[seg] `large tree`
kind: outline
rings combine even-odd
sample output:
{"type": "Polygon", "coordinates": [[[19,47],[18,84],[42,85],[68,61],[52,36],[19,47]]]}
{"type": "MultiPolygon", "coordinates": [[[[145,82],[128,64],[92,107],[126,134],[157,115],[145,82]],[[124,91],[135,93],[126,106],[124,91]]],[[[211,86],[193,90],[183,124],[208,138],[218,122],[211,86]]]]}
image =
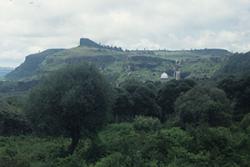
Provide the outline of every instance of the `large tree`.
{"type": "Polygon", "coordinates": [[[183,94],[192,88],[196,83],[192,80],[182,80],[178,81],[174,80],[172,80],[168,82],[161,87],[158,93],[157,101],[162,110],[162,115],[161,120],[164,121],[170,117],[174,112],[174,104],[177,98],[182,94],[183,94]]]}
{"type": "Polygon", "coordinates": [[[156,94],[155,89],[149,86],[145,83],[142,83],[137,81],[129,80],[120,85],[122,86],[121,87],[116,89],[116,97],[113,109],[114,114],[116,118],[116,120],[125,121],[133,119],[134,117],[139,115],[156,117],[160,118],[161,116],[161,110],[156,101],[156,94]]]}
{"type": "Polygon", "coordinates": [[[82,134],[88,135],[94,132],[103,125],[107,117],[109,106],[108,86],[105,80],[94,66],[86,64],[76,65],[71,65],[61,69],[50,75],[43,80],[39,86],[32,91],[29,97],[27,109],[27,114],[35,130],[39,132],[45,132],[52,135],[60,135],[65,134],[70,136],[72,140],[71,144],[69,147],[69,153],[73,153],[77,145],[82,134]]]}
{"type": "Polygon", "coordinates": [[[202,86],[197,86],[178,98],[175,104],[175,109],[178,114],[180,119],[180,123],[185,127],[188,125],[195,126],[205,125],[212,126],[226,126],[230,125],[231,121],[231,108],[229,100],[228,100],[224,91],[217,88],[213,88],[202,86]]]}
{"type": "Polygon", "coordinates": [[[220,82],[218,86],[225,91],[229,99],[230,98],[231,99],[234,105],[234,118],[236,121],[240,121],[246,114],[250,113],[250,107],[249,103],[250,99],[250,76],[246,77],[239,79],[238,79],[235,77],[229,77],[221,81],[220,82]]]}

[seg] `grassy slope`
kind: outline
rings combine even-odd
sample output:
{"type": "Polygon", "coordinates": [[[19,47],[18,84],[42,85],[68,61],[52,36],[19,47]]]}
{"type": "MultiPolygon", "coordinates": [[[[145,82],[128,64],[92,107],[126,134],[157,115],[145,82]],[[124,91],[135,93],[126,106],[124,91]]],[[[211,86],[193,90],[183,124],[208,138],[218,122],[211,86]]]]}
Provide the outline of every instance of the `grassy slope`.
{"type": "Polygon", "coordinates": [[[94,63],[112,82],[117,83],[121,82],[128,77],[133,77],[144,81],[147,80],[160,80],[160,76],[162,72],[167,72],[170,76],[172,75],[176,60],[182,60],[181,67],[182,72],[192,74],[188,77],[194,77],[201,78],[205,76],[210,78],[223,64],[223,60],[227,58],[230,53],[224,50],[198,50],[166,51],[162,50],[142,51],[120,51],[104,48],[94,48],[84,46],[63,50],[52,50],[52,54],[47,51],[28,57],[25,62],[7,77],[9,79],[27,80],[38,79],[43,75],[62,67],[67,64],[77,63],[82,61],[94,63]]]}

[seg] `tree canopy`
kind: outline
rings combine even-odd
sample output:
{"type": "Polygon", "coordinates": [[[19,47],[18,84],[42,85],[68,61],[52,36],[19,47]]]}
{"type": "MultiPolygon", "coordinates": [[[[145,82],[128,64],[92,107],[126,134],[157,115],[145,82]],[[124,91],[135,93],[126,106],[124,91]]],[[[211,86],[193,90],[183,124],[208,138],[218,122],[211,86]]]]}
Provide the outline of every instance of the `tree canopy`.
{"type": "Polygon", "coordinates": [[[94,132],[104,124],[107,117],[109,106],[108,86],[105,80],[94,66],[85,64],[74,66],[68,66],[62,69],[61,69],[45,78],[39,86],[32,91],[29,97],[27,109],[27,114],[35,130],[39,132],[45,132],[51,135],[64,134],[68,135],[72,138],[72,142],[69,148],[69,152],[73,153],[82,133],[86,135],[94,132]]]}
{"type": "Polygon", "coordinates": [[[197,86],[178,98],[175,104],[175,109],[179,116],[180,122],[183,126],[189,125],[196,126],[202,125],[217,126],[226,126],[230,125],[231,119],[231,112],[230,101],[228,100],[224,91],[217,88],[213,88],[202,86],[197,86]]]}
{"type": "Polygon", "coordinates": [[[162,115],[161,120],[165,121],[170,115],[174,113],[174,104],[176,100],[179,96],[192,88],[195,84],[195,82],[191,80],[182,80],[178,81],[174,80],[170,80],[172,81],[168,82],[162,86],[158,93],[157,101],[162,110],[162,115]]]}

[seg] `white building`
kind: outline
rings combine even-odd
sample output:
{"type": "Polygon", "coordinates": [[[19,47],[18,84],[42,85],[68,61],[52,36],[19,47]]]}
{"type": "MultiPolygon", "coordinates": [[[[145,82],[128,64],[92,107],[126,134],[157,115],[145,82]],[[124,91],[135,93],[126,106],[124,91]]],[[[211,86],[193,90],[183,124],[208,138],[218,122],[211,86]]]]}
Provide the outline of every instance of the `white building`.
{"type": "Polygon", "coordinates": [[[163,72],[161,75],[160,79],[165,80],[169,78],[167,73],[163,72]]]}

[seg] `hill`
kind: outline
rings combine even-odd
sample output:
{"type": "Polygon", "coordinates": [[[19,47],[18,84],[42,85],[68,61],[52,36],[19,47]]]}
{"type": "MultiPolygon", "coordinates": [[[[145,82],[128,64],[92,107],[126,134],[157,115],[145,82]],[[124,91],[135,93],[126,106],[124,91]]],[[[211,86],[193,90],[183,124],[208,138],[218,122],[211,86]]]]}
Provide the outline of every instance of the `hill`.
{"type": "Polygon", "coordinates": [[[45,57],[52,56],[56,53],[63,50],[64,49],[50,49],[40,53],[34,54],[27,56],[24,63],[19,66],[14,70],[8,74],[6,76],[7,79],[15,80],[24,79],[30,77],[31,77],[37,73],[38,73],[40,64],[47,58],[45,57]]]}
{"type": "Polygon", "coordinates": [[[22,64],[6,76],[6,79],[11,80],[29,80],[38,79],[42,76],[67,64],[72,64],[82,62],[94,63],[108,78],[111,82],[118,83],[124,81],[126,78],[131,77],[141,80],[160,80],[161,73],[166,72],[169,74],[170,78],[174,76],[174,71],[177,59],[180,63],[182,73],[182,77],[208,78],[212,76],[216,71],[222,67],[224,61],[228,59],[233,54],[223,49],[212,49],[190,50],[171,51],[165,50],[128,50],[124,51],[120,48],[101,45],[87,38],[80,38],[80,46],[69,49],[50,49],[43,52],[27,56],[24,63],[22,64]]]}
{"type": "Polygon", "coordinates": [[[224,78],[230,76],[241,77],[245,75],[249,75],[250,73],[250,52],[246,53],[240,53],[235,54],[228,59],[228,60],[221,69],[216,72],[215,77],[216,78],[224,78]]]}

